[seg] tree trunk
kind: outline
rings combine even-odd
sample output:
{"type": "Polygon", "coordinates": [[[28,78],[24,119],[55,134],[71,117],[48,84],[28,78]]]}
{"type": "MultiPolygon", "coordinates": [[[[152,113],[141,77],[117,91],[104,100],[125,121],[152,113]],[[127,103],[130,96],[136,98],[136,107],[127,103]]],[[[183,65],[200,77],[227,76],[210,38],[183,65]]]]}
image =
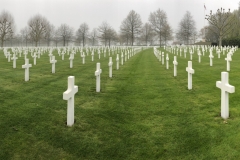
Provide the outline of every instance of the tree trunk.
{"type": "Polygon", "coordinates": [[[159,31],[159,47],[161,47],[161,35],[159,31]]]}
{"type": "Polygon", "coordinates": [[[132,45],[133,47],[134,39],[134,34],[132,32],[132,45]]]}
{"type": "Polygon", "coordinates": [[[48,38],[47,43],[48,48],[50,45],[50,40],[48,38]]]}
{"type": "Polygon", "coordinates": [[[147,45],[147,35],[146,37],[146,47],[147,45]]]}
{"type": "Polygon", "coordinates": [[[219,47],[222,46],[222,36],[219,36],[219,47]]]}
{"type": "Polygon", "coordinates": [[[85,45],[85,37],[83,35],[83,48],[85,45]]]}

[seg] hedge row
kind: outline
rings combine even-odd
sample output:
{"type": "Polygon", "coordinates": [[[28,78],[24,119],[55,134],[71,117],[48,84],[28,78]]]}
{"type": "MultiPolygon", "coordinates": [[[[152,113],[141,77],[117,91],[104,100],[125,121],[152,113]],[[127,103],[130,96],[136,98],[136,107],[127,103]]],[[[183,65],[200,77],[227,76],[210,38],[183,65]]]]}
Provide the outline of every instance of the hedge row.
{"type": "Polygon", "coordinates": [[[222,42],[222,46],[236,46],[240,47],[240,37],[238,38],[233,38],[223,39],[222,42]]]}

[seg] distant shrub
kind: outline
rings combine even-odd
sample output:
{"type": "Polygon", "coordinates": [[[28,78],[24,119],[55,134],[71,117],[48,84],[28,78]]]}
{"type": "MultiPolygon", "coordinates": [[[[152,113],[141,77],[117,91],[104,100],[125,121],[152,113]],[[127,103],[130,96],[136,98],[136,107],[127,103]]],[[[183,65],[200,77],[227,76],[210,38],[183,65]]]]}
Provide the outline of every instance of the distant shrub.
{"type": "Polygon", "coordinates": [[[222,40],[222,46],[238,46],[239,48],[240,44],[240,38],[238,37],[236,38],[226,38],[222,40]]]}

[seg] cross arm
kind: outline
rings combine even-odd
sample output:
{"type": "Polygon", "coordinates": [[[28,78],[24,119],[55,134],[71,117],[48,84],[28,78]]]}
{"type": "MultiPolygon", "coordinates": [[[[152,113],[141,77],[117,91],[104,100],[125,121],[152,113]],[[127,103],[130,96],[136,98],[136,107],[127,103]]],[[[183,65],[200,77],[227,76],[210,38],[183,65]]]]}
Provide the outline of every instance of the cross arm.
{"type": "Polygon", "coordinates": [[[63,95],[63,100],[68,100],[74,96],[78,91],[78,86],[74,86],[74,88],[72,89],[66,89],[68,90],[64,92],[63,95]]]}
{"type": "Polygon", "coordinates": [[[235,92],[235,87],[231,85],[227,84],[223,84],[221,81],[217,81],[216,83],[216,87],[221,88],[219,89],[226,91],[224,92],[233,93],[235,92]]]}

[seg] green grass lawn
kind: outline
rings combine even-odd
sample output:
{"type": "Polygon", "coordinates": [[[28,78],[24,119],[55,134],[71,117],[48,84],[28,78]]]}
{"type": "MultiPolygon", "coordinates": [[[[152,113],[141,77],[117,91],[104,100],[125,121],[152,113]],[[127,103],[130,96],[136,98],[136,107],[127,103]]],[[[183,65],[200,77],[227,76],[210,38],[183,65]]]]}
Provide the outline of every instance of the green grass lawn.
{"type": "MultiPolygon", "coordinates": [[[[216,81],[221,80],[221,72],[226,70],[225,55],[218,59],[214,51],[213,67],[209,67],[209,52],[202,58],[202,62],[198,63],[196,52],[193,56],[193,68],[196,72],[193,76],[193,88],[190,92],[187,88],[187,74],[186,70],[189,54],[186,58],[178,56],[177,77],[173,77],[173,54],[169,53],[169,70],[159,62],[153,53],[153,49],[147,49],[130,58],[120,69],[116,71],[116,55],[113,56],[113,78],[108,78],[108,57],[99,59],[97,53],[93,63],[90,55],[86,57],[84,66],[78,52],[75,56],[72,69],[69,68],[69,61],[66,55],[64,62],[54,51],[57,61],[55,74],[51,74],[51,66],[47,52],[37,60],[37,65],[30,68],[30,82],[24,82],[23,56],[17,60],[17,69],[12,69],[12,61],[8,62],[3,53],[0,53],[0,160],[13,159],[116,159],[124,160],[129,159],[223,159],[240,159],[240,73],[240,49],[233,55],[229,75],[229,83],[234,86],[236,92],[230,95],[230,118],[225,122],[220,116],[220,89],[216,87],[216,81]],[[75,124],[71,127],[66,127],[67,101],[63,100],[63,92],[67,90],[67,76],[75,76],[75,84],[79,87],[78,92],[75,96],[75,124]],[[97,62],[101,62],[101,93],[95,93],[96,78],[94,74],[97,62]]],[[[34,64],[31,57],[29,63],[34,64]]]]}

